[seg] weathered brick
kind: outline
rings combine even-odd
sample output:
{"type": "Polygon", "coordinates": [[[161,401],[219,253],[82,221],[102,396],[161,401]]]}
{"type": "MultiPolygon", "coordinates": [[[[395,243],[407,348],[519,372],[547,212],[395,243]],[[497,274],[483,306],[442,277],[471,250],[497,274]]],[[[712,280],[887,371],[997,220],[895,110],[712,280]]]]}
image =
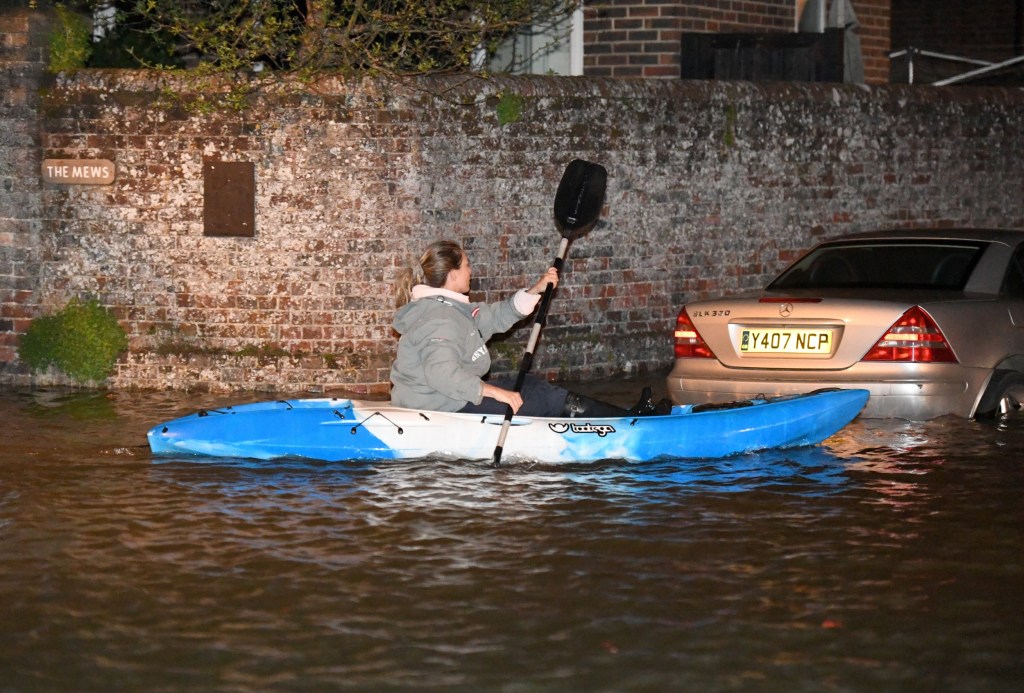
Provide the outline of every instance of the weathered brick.
{"type": "MultiPolygon", "coordinates": [[[[129,333],[131,346],[110,382],[115,387],[332,391],[384,394],[396,337],[391,328],[396,271],[433,239],[454,238],[470,251],[474,266],[473,299],[495,300],[535,280],[552,260],[560,238],[550,209],[560,173],[571,158],[593,159],[609,167],[609,185],[604,217],[594,230],[574,242],[534,365],[539,374],[580,377],[659,369],[669,364],[675,313],[684,300],[757,287],[810,244],[839,233],[888,225],[963,224],[1024,226],[1024,94],[1002,89],[932,89],[525,77],[466,82],[457,77],[428,79],[412,85],[324,80],[312,95],[299,82],[262,92],[244,112],[193,113],[154,102],[160,84],[189,96],[189,83],[147,73],[85,71],[50,87],[30,118],[17,118],[18,137],[0,139],[0,161],[7,161],[5,204],[18,196],[13,218],[0,221],[0,290],[17,290],[17,300],[0,303],[0,320],[10,341],[26,329],[30,318],[60,307],[72,296],[96,295],[113,308],[129,333]],[[221,159],[256,163],[256,237],[243,239],[203,237],[203,161],[221,159]],[[39,183],[40,159],[96,157],[114,160],[119,172],[112,186],[65,186],[39,183]],[[496,111],[500,92],[523,97],[522,119],[502,125],[496,111]]],[[[514,369],[527,334],[522,329],[504,338],[495,368],[514,369]]],[[[9,345],[0,347],[0,383],[25,383],[27,376],[9,345]]]]}

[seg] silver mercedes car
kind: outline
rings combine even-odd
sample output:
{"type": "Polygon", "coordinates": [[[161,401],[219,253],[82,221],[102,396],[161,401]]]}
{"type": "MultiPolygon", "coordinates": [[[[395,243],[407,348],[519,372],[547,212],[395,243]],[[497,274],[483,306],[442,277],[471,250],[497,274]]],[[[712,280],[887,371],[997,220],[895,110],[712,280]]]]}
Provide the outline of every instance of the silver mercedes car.
{"type": "Polygon", "coordinates": [[[830,387],[869,389],[871,395],[862,416],[923,420],[947,414],[969,417],[1004,416],[1019,409],[1024,401],[1024,230],[936,229],[884,231],[851,235],[821,243],[803,255],[759,293],[690,303],[679,311],[675,333],[675,363],[667,382],[670,397],[677,403],[721,402],[803,392],[830,387]]]}

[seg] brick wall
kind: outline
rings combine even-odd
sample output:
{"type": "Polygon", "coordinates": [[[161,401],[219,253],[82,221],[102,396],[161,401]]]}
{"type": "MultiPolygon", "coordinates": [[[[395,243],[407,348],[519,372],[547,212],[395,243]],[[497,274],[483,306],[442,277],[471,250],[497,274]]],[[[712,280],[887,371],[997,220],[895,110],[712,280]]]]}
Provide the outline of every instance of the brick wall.
{"type": "MultiPolygon", "coordinates": [[[[795,3],[791,0],[746,0],[742,2],[705,2],[633,0],[585,3],[584,73],[589,76],[615,77],[679,78],[680,36],[685,32],[719,33],[738,32],[793,32],[795,23],[795,3]]],[[[852,4],[860,24],[859,29],[867,83],[883,84],[889,81],[889,0],[853,0],[852,4]]]]}
{"type": "Polygon", "coordinates": [[[890,80],[890,60],[888,56],[891,49],[891,0],[853,0],[852,4],[860,26],[857,31],[860,38],[865,75],[865,83],[870,84],[887,84],[890,80]]]}
{"type": "Polygon", "coordinates": [[[31,308],[41,221],[39,172],[41,159],[39,144],[39,85],[43,74],[48,25],[38,13],[21,12],[0,12],[0,158],[0,363],[14,362],[16,355],[16,335],[24,331],[34,313],[31,308]]]}
{"type": "MultiPolygon", "coordinates": [[[[474,262],[473,299],[494,300],[535,279],[553,258],[560,238],[550,213],[555,188],[566,163],[577,156],[604,163],[610,175],[605,214],[598,228],[574,243],[536,357],[534,371],[549,377],[584,377],[657,370],[670,364],[672,323],[682,302],[715,294],[757,288],[808,245],[839,233],[894,225],[961,224],[1024,226],[1024,94],[1018,90],[696,82],[586,78],[432,79],[400,84],[330,80],[269,86],[238,108],[216,104],[216,97],[242,82],[192,84],[179,77],[141,72],[91,71],[22,85],[24,105],[5,90],[0,160],[4,164],[0,242],[0,385],[60,382],[58,375],[31,378],[13,354],[28,318],[62,307],[71,297],[96,297],[111,308],[130,334],[130,351],[119,362],[110,386],[226,390],[331,391],[384,395],[396,339],[390,327],[396,269],[434,239],[451,237],[465,244],[474,262]],[[203,163],[216,160],[252,162],[256,171],[254,239],[203,236],[203,163]],[[42,158],[103,158],[117,163],[117,178],[110,186],[40,183],[42,158]],[[499,103],[521,98],[519,119],[501,119],[499,103]]],[[[493,344],[497,371],[514,371],[529,332],[524,328],[493,344]]]]}

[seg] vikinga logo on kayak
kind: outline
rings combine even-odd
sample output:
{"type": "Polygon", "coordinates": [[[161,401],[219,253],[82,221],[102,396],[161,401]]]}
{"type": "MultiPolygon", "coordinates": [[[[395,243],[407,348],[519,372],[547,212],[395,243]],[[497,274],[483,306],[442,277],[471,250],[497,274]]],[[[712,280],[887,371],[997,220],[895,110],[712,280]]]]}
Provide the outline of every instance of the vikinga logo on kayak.
{"type": "Polygon", "coordinates": [[[615,429],[612,425],[606,424],[596,424],[584,423],[580,424],[558,423],[549,423],[549,429],[556,433],[564,434],[570,431],[574,433],[596,433],[599,437],[603,437],[610,433],[614,433],[615,429]]]}

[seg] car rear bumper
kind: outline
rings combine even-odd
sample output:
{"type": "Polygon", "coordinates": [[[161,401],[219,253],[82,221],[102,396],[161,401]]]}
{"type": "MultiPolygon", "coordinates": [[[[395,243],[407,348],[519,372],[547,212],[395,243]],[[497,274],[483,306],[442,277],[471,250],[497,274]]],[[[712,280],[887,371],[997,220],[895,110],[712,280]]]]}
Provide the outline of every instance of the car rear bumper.
{"type": "Polygon", "coordinates": [[[840,378],[829,372],[778,372],[764,378],[761,372],[755,380],[749,372],[737,371],[738,377],[723,376],[721,364],[714,364],[715,373],[700,373],[691,360],[682,368],[679,361],[667,377],[667,388],[670,396],[676,403],[689,404],[747,399],[760,395],[773,396],[803,393],[822,388],[862,388],[870,391],[870,399],[860,416],[870,418],[902,418],[914,420],[925,420],[948,414],[970,418],[991,375],[991,370],[969,368],[947,364],[922,366],[917,377],[884,378],[874,365],[858,375],[853,368],[843,372],[840,378]]]}

